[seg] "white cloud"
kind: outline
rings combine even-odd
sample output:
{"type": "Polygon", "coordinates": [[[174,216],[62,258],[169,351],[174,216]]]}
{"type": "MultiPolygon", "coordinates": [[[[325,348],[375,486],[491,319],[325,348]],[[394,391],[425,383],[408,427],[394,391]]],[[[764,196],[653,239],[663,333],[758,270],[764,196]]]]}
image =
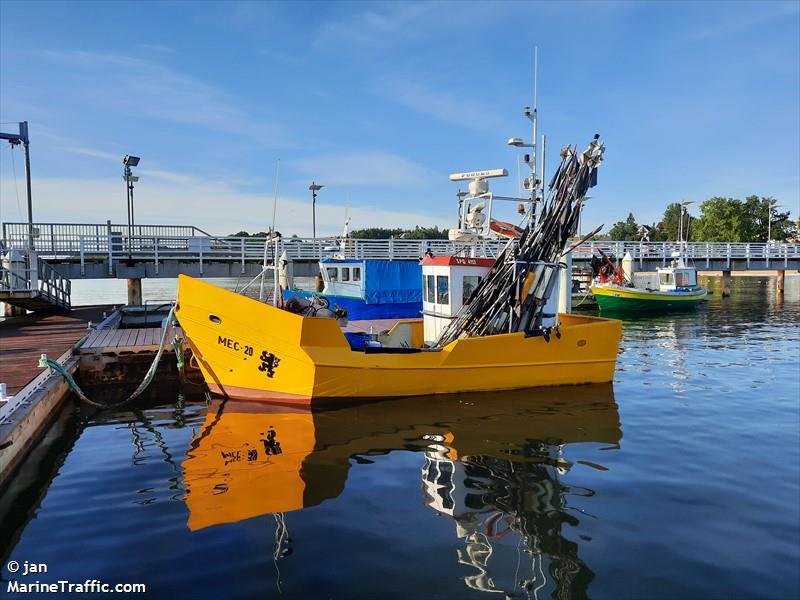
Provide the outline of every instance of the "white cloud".
{"type": "Polygon", "coordinates": [[[357,186],[419,186],[431,181],[437,176],[425,167],[403,157],[389,152],[381,151],[327,154],[302,159],[285,161],[286,168],[308,179],[313,179],[326,185],[357,186]]]}
{"type": "Polygon", "coordinates": [[[481,131],[495,132],[502,127],[502,121],[493,110],[472,99],[468,95],[433,89],[408,78],[384,78],[375,82],[371,87],[372,92],[398,103],[418,112],[448,123],[481,131]]]}
{"type": "MultiPolygon", "coordinates": [[[[183,184],[191,183],[197,180],[197,175],[190,174],[161,169],[144,168],[136,169],[136,174],[174,183],[183,184]]],[[[61,150],[75,154],[96,158],[109,162],[113,162],[119,164],[122,170],[121,162],[122,154],[109,152],[96,149],[80,147],[62,147],[61,150]]]]}
{"type": "Polygon", "coordinates": [[[68,146],[66,147],[61,147],[60,150],[74,154],[110,161],[112,160],[116,162],[121,161],[121,156],[113,153],[90,148],[68,146]]]}
{"type": "Polygon", "coordinates": [[[238,107],[242,103],[229,94],[213,86],[157,62],[124,55],[73,50],[64,52],[44,51],[43,56],[66,67],[66,74],[72,80],[69,88],[73,98],[89,109],[99,107],[171,122],[190,125],[256,140],[263,146],[289,146],[288,137],[280,128],[247,114],[238,107]]]}
{"type": "Polygon", "coordinates": [[[374,48],[378,47],[383,48],[418,36],[429,21],[425,17],[439,6],[434,2],[416,3],[406,2],[398,2],[389,4],[372,4],[368,10],[351,14],[323,25],[317,33],[314,43],[317,48],[327,48],[345,44],[374,48]]]}
{"type": "MultiPolygon", "coordinates": [[[[273,198],[271,194],[244,193],[222,183],[178,182],[165,182],[138,188],[135,199],[136,222],[142,224],[182,224],[195,225],[213,234],[224,235],[242,230],[253,231],[265,230],[271,225],[273,198]]],[[[108,180],[37,178],[33,182],[35,220],[46,222],[70,222],[103,223],[109,218],[115,223],[124,223],[127,219],[124,189],[108,180]]],[[[349,206],[347,210],[351,218],[351,229],[374,227],[452,226],[452,219],[445,215],[436,215],[400,210],[387,210],[369,206],[349,206]]],[[[303,236],[311,236],[311,206],[308,198],[279,196],[277,210],[277,229],[286,235],[297,234],[303,236]]],[[[327,200],[318,203],[316,212],[317,234],[321,236],[341,233],[345,211],[344,203],[331,203],[327,200]]],[[[3,180],[0,184],[0,196],[10,199],[3,204],[13,202],[14,195],[13,182],[3,180]]]]}
{"type": "Polygon", "coordinates": [[[688,41],[701,41],[718,37],[728,37],[753,28],[770,21],[781,18],[792,17],[796,20],[800,10],[800,4],[794,1],[777,2],[739,3],[722,12],[717,18],[701,20],[697,27],[687,31],[684,38],[688,41]]]}

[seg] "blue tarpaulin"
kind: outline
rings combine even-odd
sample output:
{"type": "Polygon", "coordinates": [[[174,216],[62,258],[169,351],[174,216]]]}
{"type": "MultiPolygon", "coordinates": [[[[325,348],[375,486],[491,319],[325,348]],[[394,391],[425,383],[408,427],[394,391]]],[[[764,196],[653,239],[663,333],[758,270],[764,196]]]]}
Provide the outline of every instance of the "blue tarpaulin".
{"type": "Polygon", "coordinates": [[[422,274],[421,267],[417,262],[403,261],[365,260],[365,290],[364,299],[367,304],[377,304],[422,302],[422,274]]]}

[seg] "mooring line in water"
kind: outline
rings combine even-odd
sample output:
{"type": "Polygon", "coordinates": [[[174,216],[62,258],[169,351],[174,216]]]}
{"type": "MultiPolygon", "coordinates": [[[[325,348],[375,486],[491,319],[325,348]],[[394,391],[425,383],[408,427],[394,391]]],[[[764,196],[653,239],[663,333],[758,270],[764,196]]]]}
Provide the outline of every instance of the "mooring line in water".
{"type": "Polygon", "coordinates": [[[166,344],[167,334],[170,328],[175,306],[173,304],[167,317],[166,321],[167,325],[164,328],[158,350],[154,359],[145,375],[145,377],[133,393],[127,398],[119,402],[110,404],[95,401],[88,398],[69,372],[61,365],[43,355],[39,362],[40,368],[45,368],[49,367],[63,376],[69,386],[78,396],[83,401],[93,406],[104,409],[121,407],[129,403],[139,397],[149,386],[153,380],[164,350],[166,344]]]}

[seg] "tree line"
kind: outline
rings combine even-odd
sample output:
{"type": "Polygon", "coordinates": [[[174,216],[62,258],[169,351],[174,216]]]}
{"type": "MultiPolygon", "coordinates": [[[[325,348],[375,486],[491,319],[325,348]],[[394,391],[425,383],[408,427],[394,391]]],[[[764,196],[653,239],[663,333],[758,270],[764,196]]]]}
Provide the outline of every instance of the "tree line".
{"type": "Polygon", "coordinates": [[[765,242],[769,240],[784,241],[795,239],[800,228],[800,221],[790,220],[790,211],[780,212],[774,206],[778,203],[771,197],[748,196],[744,201],[736,198],[711,197],[699,205],[699,216],[692,215],[679,203],[672,203],[668,205],[660,222],[648,225],[638,223],[631,212],[626,220],[615,223],[608,232],[607,237],[612,240],[677,241],[682,234],[683,240],[715,242],[765,242]]]}
{"type": "MultiPolygon", "coordinates": [[[[749,196],[744,200],[733,198],[711,197],[699,205],[699,217],[686,212],[680,203],[671,203],[666,207],[661,221],[648,225],[637,222],[633,213],[629,213],[626,220],[615,223],[604,237],[611,240],[627,241],[631,240],[676,241],[682,236],[683,240],[717,242],[723,241],[738,242],[765,242],[769,239],[780,241],[797,239],[800,222],[791,220],[789,211],[781,212],[775,209],[776,202],[772,197],[749,196]]],[[[448,229],[417,226],[412,229],[372,227],[352,231],[349,236],[356,239],[448,239],[448,229]]],[[[266,238],[268,233],[263,231],[252,234],[241,230],[229,237],[249,237],[266,238]]]]}

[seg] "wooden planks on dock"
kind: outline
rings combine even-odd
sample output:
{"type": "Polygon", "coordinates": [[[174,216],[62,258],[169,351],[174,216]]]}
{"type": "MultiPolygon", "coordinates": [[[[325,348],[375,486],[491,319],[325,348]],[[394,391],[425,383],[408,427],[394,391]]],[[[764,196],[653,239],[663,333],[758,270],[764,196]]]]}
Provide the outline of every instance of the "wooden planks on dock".
{"type": "MultiPolygon", "coordinates": [[[[79,350],[81,354],[87,354],[103,352],[118,352],[129,351],[136,352],[157,350],[161,340],[162,328],[152,327],[150,328],[136,328],[103,330],[94,332],[84,341],[79,350]]],[[[180,328],[173,328],[167,341],[171,343],[175,336],[180,334],[180,328]]]]}
{"type": "Polygon", "coordinates": [[[7,383],[7,394],[14,395],[41,372],[37,362],[42,352],[54,359],[59,357],[86,335],[88,322],[101,322],[104,312],[111,312],[111,306],[88,306],[55,313],[34,313],[23,316],[8,318],[0,321],[0,382],[7,383]]]}

